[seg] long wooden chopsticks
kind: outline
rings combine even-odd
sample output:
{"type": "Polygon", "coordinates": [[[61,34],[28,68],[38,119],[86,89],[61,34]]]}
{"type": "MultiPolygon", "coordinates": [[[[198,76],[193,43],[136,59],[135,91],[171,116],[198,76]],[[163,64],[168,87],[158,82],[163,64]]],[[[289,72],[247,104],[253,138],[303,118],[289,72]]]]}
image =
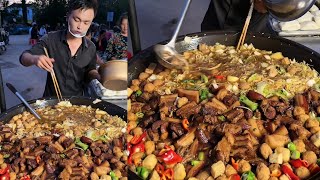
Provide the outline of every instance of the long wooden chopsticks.
{"type": "Polygon", "coordinates": [[[254,6],[254,2],[252,0],[248,15],[245,22],[240,38],[236,49],[239,50],[240,48],[244,43],[246,35],[250,22],[251,19],[254,6]]]}
{"type": "MultiPolygon", "coordinates": [[[[62,100],[62,96],[58,82],[55,75],[54,69],[52,69],[51,74],[52,79],[54,84],[55,91],[59,102],[62,100]]],[[[45,53],[47,57],[49,57],[47,49],[45,47],[43,48],[45,53]]]]}

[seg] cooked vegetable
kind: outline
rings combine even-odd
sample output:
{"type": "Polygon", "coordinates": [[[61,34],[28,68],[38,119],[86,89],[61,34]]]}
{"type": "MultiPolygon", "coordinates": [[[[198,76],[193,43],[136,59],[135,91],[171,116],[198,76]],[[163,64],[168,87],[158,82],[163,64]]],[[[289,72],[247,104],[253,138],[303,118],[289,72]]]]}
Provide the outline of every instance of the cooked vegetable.
{"type": "Polygon", "coordinates": [[[158,156],[161,160],[162,161],[166,164],[169,164],[167,165],[178,163],[182,161],[184,159],[181,156],[176,153],[167,145],[165,145],[165,149],[164,149],[160,152],[158,156]]]}
{"type": "Polygon", "coordinates": [[[248,171],[244,173],[243,173],[241,177],[241,180],[255,180],[255,175],[252,171],[248,171]]]}
{"type": "Polygon", "coordinates": [[[88,148],[90,146],[80,141],[80,138],[76,138],[75,143],[77,145],[83,149],[85,152],[88,148]]]}
{"type": "Polygon", "coordinates": [[[203,152],[199,152],[198,157],[199,160],[202,161],[205,159],[205,153],[203,152]]]}
{"type": "Polygon", "coordinates": [[[290,151],[296,151],[296,146],[293,142],[289,142],[287,146],[290,151]]]}
{"type": "Polygon", "coordinates": [[[300,152],[296,150],[294,151],[292,151],[291,154],[291,159],[299,159],[300,157],[300,152]]]}
{"type": "Polygon", "coordinates": [[[253,111],[254,111],[258,108],[258,104],[250,100],[244,95],[242,95],[244,94],[240,95],[239,99],[241,103],[242,102],[243,103],[253,111]]]}

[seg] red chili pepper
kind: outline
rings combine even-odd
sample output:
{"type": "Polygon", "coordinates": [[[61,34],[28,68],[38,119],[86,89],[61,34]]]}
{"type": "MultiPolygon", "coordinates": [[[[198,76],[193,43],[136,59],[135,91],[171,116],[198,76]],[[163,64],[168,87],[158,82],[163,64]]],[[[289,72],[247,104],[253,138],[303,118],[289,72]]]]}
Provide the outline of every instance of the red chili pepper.
{"type": "Polygon", "coordinates": [[[7,164],[6,168],[0,169],[0,175],[7,173],[9,173],[9,166],[7,164]]]}
{"type": "Polygon", "coordinates": [[[141,142],[142,141],[144,141],[146,136],[147,136],[147,132],[145,131],[142,135],[138,136],[136,135],[131,139],[130,143],[134,145],[135,144],[137,144],[141,142]]]}
{"type": "Polygon", "coordinates": [[[37,157],[36,155],[36,160],[37,164],[40,164],[41,158],[39,155],[37,157]]]}
{"type": "Polygon", "coordinates": [[[316,164],[311,164],[311,166],[310,164],[308,168],[311,174],[315,174],[319,172],[320,172],[320,167],[316,164]]]}
{"type": "Polygon", "coordinates": [[[189,128],[189,123],[188,119],[183,119],[182,123],[184,130],[185,128],[188,132],[189,128]]]}
{"type": "Polygon", "coordinates": [[[160,179],[163,180],[173,180],[173,169],[171,168],[169,168],[165,170],[162,174],[160,179]]]}
{"type": "Polygon", "coordinates": [[[298,159],[294,160],[290,160],[290,163],[294,168],[298,168],[302,166],[307,167],[309,166],[308,162],[304,160],[298,159]]]}
{"type": "Polygon", "coordinates": [[[236,174],[234,174],[230,176],[229,180],[241,180],[241,179],[240,175],[236,174]]]}
{"type": "Polygon", "coordinates": [[[300,178],[294,174],[292,170],[287,166],[286,165],[282,165],[281,169],[283,173],[287,175],[291,180],[300,180],[300,178]]]}
{"type": "Polygon", "coordinates": [[[10,175],[8,171],[7,173],[3,174],[0,176],[0,180],[10,180],[10,175]]]}
{"type": "Polygon", "coordinates": [[[21,180],[31,180],[30,176],[28,175],[24,175],[24,176],[19,179],[21,180]]]}
{"type": "Polygon", "coordinates": [[[233,158],[231,160],[233,168],[234,168],[237,172],[239,168],[239,164],[236,162],[235,161],[233,158]]]}
{"type": "Polygon", "coordinates": [[[174,164],[182,161],[183,159],[180,155],[176,154],[168,145],[165,145],[165,151],[160,152],[158,157],[164,162],[169,165],[172,164],[174,164]]]}
{"type": "Polygon", "coordinates": [[[160,176],[160,180],[173,180],[173,169],[171,168],[169,168],[165,170],[163,165],[159,164],[157,164],[155,168],[155,169],[159,175],[160,176]]]}
{"type": "Polygon", "coordinates": [[[214,76],[216,79],[220,79],[220,80],[224,79],[224,76],[222,75],[216,75],[214,76]]]}
{"type": "Polygon", "coordinates": [[[141,152],[145,152],[145,147],[144,142],[140,142],[142,143],[137,144],[132,147],[132,146],[129,142],[127,146],[130,154],[129,155],[128,160],[128,164],[131,165],[132,165],[132,156],[134,153],[141,152]]]}
{"type": "Polygon", "coordinates": [[[140,143],[135,145],[131,148],[131,150],[130,154],[133,154],[137,152],[145,152],[145,146],[143,142],[140,143]]]}

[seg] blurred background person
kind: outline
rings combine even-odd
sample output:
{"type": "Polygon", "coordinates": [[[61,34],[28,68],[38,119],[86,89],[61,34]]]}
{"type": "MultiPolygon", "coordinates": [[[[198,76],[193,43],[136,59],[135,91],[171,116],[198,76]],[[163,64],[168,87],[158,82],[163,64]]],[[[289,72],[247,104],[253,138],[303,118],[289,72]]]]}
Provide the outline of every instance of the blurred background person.
{"type": "Polygon", "coordinates": [[[109,39],[106,50],[107,60],[122,59],[127,59],[128,55],[127,46],[128,26],[128,17],[127,13],[124,13],[120,18],[119,23],[120,28],[121,26],[121,31],[119,32],[114,32],[114,33],[110,39],[109,39]]]}
{"type": "Polygon", "coordinates": [[[47,32],[45,25],[42,25],[39,31],[39,34],[40,38],[48,33],[47,32]]]}
{"type": "Polygon", "coordinates": [[[35,45],[38,41],[39,37],[38,35],[39,35],[38,27],[37,24],[34,24],[31,30],[31,36],[30,41],[31,45],[35,45]]]}

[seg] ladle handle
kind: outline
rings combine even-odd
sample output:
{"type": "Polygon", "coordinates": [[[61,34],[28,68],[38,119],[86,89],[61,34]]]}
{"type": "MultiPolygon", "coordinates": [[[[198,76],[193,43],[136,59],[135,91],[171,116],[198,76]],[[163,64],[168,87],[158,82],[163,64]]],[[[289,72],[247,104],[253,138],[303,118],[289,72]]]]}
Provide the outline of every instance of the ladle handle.
{"type": "Polygon", "coordinates": [[[41,118],[36,112],[22,96],[16,89],[12,84],[8,83],[6,83],[6,86],[20,99],[23,103],[31,112],[37,119],[41,119],[41,118]]]}
{"type": "Polygon", "coordinates": [[[180,18],[177,26],[175,30],[172,38],[168,44],[166,44],[174,48],[175,46],[176,39],[178,35],[180,29],[184,19],[189,6],[191,2],[191,0],[187,0],[184,8],[180,18]]]}

